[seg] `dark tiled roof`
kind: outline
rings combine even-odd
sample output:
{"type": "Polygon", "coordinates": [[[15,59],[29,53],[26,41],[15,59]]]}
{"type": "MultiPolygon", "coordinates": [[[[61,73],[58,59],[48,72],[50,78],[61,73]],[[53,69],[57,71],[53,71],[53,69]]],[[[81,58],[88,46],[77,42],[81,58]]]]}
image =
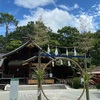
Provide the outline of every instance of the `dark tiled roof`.
{"type": "Polygon", "coordinates": [[[2,56],[2,58],[3,58],[12,54],[19,51],[21,49],[28,45],[29,43],[33,43],[37,48],[41,49],[41,47],[40,47],[35,43],[32,41],[30,40],[26,42],[26,43],[12,51],[7,53],[2,56]]]}
{"type": "MultiPolygon", "coordinates": [[[[19,51],[30,43],[31,43],[37,47],[37,48],[42,49],[42,48],[37,45],[37,44],[30,40],[26,42],[26,43],[12,51],[7,53],[1,53],[0,56],[1,60],[8,56],[13,54],[14,53],[19,51]]],[[[19,60],[14,61],[16,60],[14,60],[9,62],[8,65],[11,66],[19,66],[25,63],[27,63],[31,61],[36,58],[38,57],[36,56],[34,56],[26,60],[21,61],[19,60]]],[[[44,54],[48,55],[47,54],[49,55],[47,56],[49,59],[53,59],[52,56],[51,58],[49,54],[45,52],[45,53],[42,54],[46,55],[44,54]]],[[[0,61],[1,64],[0,65],[4,62],[2,61],[0,61]]]]}
{"type": "Polygon", "coordinates": [[[18,51],[27,45],[30,41],[26,42],[26,43],[19,47],[14,50],[12,50],[12,51],[7,53],[2,56],[2,58],[3,58],[12,54],[18,51]]]}

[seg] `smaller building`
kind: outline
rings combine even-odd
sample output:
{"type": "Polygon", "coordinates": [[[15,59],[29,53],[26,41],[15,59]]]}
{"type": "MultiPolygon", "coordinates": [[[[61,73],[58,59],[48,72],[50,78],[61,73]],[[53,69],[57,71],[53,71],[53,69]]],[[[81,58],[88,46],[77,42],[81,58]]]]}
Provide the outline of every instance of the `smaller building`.
{"type": "Polygon", "coordinates": [[[95,67],[91,73],[93,75],[91,79],[96,83],[94,84],[99,83],[100,83],[100,66],[96,66],[98,67],[95,67]]]}

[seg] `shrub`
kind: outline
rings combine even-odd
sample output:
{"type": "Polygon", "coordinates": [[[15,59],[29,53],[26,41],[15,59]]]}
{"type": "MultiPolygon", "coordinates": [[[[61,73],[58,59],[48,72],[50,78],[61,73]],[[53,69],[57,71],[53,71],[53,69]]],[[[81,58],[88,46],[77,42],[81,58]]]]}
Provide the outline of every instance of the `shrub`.
{"type": "Polygon", "coordinates": [[[97,89],[100,89],[100,83],[97,83],[96,86],[97,89]]]}
{"type": "Polygon", "coordinates": [[[81,78],[80,77],[77,77],[73,78],[73,88],[78,89],[82,87],[81,82],[81,78]]]}

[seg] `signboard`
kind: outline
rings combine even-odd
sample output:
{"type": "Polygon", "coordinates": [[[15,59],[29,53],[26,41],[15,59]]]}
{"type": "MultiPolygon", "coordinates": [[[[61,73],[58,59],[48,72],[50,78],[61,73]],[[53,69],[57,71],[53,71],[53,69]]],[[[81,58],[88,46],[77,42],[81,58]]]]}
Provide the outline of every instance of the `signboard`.
{"type": "Polygon", "coordinates": [[[85,83],[84,82],[84,78],[82,76],[81,78],[81,84],[85,83]]]}
{"type": "Polygon", "coordinates": [[[8,100],[18,100],[18,91],[19,79],[17,78],[12,78],[10,82],[10,99],[8,100]]]}

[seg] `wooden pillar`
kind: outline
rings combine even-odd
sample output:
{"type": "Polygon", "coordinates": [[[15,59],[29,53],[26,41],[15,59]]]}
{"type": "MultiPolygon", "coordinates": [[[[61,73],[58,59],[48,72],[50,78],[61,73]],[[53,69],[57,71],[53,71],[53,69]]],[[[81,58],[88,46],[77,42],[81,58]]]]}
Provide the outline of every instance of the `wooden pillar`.
{"type": "Polygon", "coordinates": [[[31,63],[29,63],[28,74],[29,79],[30,78],[31,70],[31,63]]]}

